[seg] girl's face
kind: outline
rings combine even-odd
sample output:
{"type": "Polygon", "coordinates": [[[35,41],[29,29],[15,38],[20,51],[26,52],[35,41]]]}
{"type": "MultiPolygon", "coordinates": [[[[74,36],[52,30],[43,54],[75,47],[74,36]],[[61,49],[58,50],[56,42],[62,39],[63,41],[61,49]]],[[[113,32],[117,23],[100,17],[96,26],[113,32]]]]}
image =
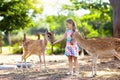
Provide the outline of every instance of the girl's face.
{"type": "Polygon", "coordinates": [[[66,28],[68,29],[72,29],[73,27],[73,25],[69,23],[66,22],[66,28]]]}

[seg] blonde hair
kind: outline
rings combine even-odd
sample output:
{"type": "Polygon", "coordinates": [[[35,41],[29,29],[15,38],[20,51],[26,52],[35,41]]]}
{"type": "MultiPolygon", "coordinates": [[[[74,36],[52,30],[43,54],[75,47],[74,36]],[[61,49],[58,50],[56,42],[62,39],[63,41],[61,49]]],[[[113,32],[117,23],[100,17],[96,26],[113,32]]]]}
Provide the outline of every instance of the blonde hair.
{"type": "Polygon", "coordinates": [[[71,19],[67,19],[66,22],[73,25],[73,32],[77,31],[76,30],[76,27],[75,22],[71,19]]]}

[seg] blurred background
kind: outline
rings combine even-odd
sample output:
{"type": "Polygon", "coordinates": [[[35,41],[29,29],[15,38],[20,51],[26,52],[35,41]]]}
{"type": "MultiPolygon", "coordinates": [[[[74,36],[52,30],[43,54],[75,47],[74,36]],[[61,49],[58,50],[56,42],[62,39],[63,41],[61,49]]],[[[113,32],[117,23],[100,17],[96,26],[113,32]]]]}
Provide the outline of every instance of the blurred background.
{"type": "MultiPolygon", "coordinates": [[[[40,33],[44,33],[47,30],[54,32],[55,36],[55,40],[61,38],[66,29],[66,27],[64,23],[67,18],[71,18],[75,21],[77,26],[77,30],[82,34],[83,34],[85,38],[94,38],[98,37],[102,38],[107,37],[112,37],[113,35],[113,27],[112,21],[113,15],[112,8],[110,4],[109,0],[0,0],[0,48],[0,53],[5,54],[22,54],[22,45],[24,32],[26,34],[28,38],[32,39],[37,40],[37,38],[36,34],[40,33]]],[[[51,47],[50,43],[48,44],[46,54],[64,54],[65,42],[65,41],[60,42],[62,43],[56,44],[53,48],[53,52],[51,52],[51,47]]]]}

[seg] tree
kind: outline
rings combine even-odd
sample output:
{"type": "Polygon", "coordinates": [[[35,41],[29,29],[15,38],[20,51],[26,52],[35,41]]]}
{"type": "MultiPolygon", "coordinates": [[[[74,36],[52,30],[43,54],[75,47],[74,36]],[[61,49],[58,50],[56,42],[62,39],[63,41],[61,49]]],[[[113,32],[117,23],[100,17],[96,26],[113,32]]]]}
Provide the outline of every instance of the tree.
{"type": "Polygon", "coordinates": [[[120,38],[120,0],[109,0],[111,5],[112,5],[113,9],[113,27],[114,37],[116,37],[120,38]]]}
{"type": "Polygon", "coordinates": [[[65,28],[64,21],[65,21],[67,17],[63,15],[57,15],[59,16],[50,15],[52,16],[47,16],[45,20],[46,21],[46,25],[47,23],[50,31],[54,31],[56,34],[60,34],[65,32],[65,28]]]}
{"type": "MultiPolygon", "coordinates": [[[[85,33],[87,37],[87,38],[96,37],[111,37],[113,32],[112,29],[112,16],[111,18],[112,13],[112,9],[110,5],[111,4],[107,2],[103,2],[103,0],[88,0],[90,1],[86,0],[71,0],[72,4],[73,5],[64,5],[63,8],[68,10],[75,11],[82,9],[87,10],[91,11],[90,12],[89,14],[86,14],[81,17],[76,17],[79,18],[79,21],[82,22],[83,26],[84,24],[85,29],[85,33]]],[[[78,27],[81,28],[81,23],[77,23],[78,27]]]]}
{"type": "Polygon", "coordinates": [[[40,10],[37,10],[33,4],[32,2],[34,1],[35,2],[34,0],[0,0],[0,17],[2,17],[2,19],[0,21],[0,30],[4,32],[5,34],[5,35],[4,39],[7,44],[9,44],[9,32],[13,31],[14,30],[23,29],[27,27],[30,27],[34,25],[32,18],[33,17],[35,13],[41,13],[39,12],[43,10],[42,9],[41,7],[40,10]],[[31,10],[34,12],[30,13],[30,11],[31,10]],[[28,15],[31,14],[32,14],[32,16],[28,15]]]}

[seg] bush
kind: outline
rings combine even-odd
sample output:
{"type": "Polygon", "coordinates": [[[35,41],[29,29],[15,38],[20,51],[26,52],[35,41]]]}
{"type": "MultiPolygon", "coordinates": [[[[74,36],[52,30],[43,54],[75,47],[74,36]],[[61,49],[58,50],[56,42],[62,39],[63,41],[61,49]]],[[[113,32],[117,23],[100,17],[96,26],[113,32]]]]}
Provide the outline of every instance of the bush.
{"type": "MultiPolygon", "coordinates": [[[[54,45],[54,54],[64,54],[65,50],[66,42],[66,40],[63,41],[54,45]]],[[[61,39],[63,35],[64,34],[60,35],[57,35],[55,36],[56,40],[61,39]]]]}
{"type": "Polygon", "coordinates": [[[23,52],[22,45],[21,47],[19,43],[17,43],[12,46],[13,50],[12,48],[12,54],[22,54],[23,52]]]}
{"type": "MultiPolygon", "coordinates": [[[[65,50],[66,41],[65,40],[61,42],[54,45],[53,48],[53,53],[52,52],[52,48],[51,48],[52,46],[49,42],[46,49],[46,54],[51,55],[52,54],[62,54],[66,51],[65,50]]],[[[57,35],[55,36],[56,40],[60,39],[63,35],[57,35]]]]}

